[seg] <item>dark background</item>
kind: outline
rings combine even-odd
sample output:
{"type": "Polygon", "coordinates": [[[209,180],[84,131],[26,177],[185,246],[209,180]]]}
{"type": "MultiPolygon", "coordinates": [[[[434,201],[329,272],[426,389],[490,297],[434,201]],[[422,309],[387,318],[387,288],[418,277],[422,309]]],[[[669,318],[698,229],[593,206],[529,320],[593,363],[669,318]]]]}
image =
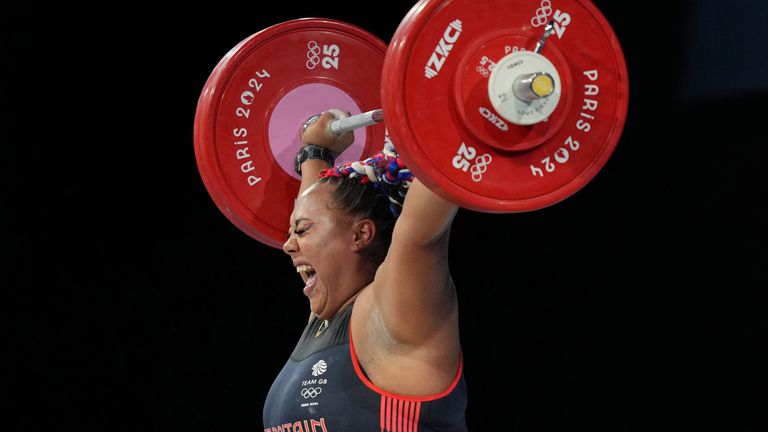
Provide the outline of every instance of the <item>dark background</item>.
{"type": "MultiPolygon", "coordinates": [[[[365,3],[339,0],[323,6],[283,2],[243,6],[208,4],[175,12],[121,5],[92,10],[64,8],[21,11],[2,17],[0,149],[3,313],[5,317],[3,385],[11,415],[4,418],[3,430],[170,430],[219,431],[262,430],[261,411],[266,392],[304,327],[307,305],[288,257],[245,236],[218,211],[199,177],[191,133],[198,96],[214,66],[237,42],[270,25],[299,17],[320,16],[356,23],[387,41],[414,2],[365,3]]],[[[768,99],[768,8],[762,1],[710,2],[595,2],[616,31],[626,56],[630,79],[630,107],[623,136],[607,166],[581,192],[552,207],[531,213],[494,215],[461,211],[454,222],[451,263],[460,298],[461,325],[470,399],[467,415],[471,430],[559,431],[564,430],[765,430],[766,298],[768,259],[766,251],[766,103],[768,99]]]]}

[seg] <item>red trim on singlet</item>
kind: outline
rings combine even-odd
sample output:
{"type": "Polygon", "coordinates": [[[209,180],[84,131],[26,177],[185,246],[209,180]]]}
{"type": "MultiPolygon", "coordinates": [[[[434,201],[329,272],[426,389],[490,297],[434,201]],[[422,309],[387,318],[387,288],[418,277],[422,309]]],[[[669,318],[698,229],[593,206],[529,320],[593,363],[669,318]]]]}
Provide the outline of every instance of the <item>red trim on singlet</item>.
{"type": "Polygon", "coordinates": [[[393,398],[385,395],[381,395],[380,426],[381,432],[418,432],[418,424],[421,401],[404,400],[400,398],[393,398]]]}
{"type": "Polygon", "coordinates": [[[380,417],[380,427],[382,431],[385,429],[385,414],[384,416],[385,410],[385,406],[386,406],[384,398],[381,398],[380,417]]]}
{"type": "MultiPolygon", "coordinates": [[[[377,386],[368,379],[362,371],[357,358],[352,337],[352,326],[350,321],[349,328],[350,351],[353,367],[358,377],[368,388],[381,395],[386,396],[400,400],[410,401],[425,402],[436,400],[446,396],[452,392],[457,385],[461,377],[463,366],[463,357],[460,351],[459,367],[455,377],[447,389],[442,392],[436,394],[423,396],[410,396],[398,395],[384,390],[377,386]]],[[[389,429],[389,424],[386,428],[389,429]]]]}
{"type": "Polygon", "coordinates": [[[416,405],[416,409],[414,423],[414,432],[417,432],[418,430],[418,424],[419,420],[421,403],[420,402],[416,405]]]}

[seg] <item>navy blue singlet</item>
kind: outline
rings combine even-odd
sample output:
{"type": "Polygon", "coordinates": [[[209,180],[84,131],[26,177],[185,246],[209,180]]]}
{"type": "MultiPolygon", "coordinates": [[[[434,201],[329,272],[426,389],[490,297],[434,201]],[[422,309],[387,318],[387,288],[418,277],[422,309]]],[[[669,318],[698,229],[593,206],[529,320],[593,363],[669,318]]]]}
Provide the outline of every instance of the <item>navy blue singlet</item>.
{"type": "Polygon", "coordinates": [[[264,432],[271,432],[457,432],[466,432],[465,412],[467,400],[466,387],[463,377],[461,363],[452,384],[442,393],[422,397],[400,396],[382,390],[368,380],[357,361],[349,330],[352,305],[340,313],[326,329],[322,330],[322,321],[315,317],[309,322],[292,354],[270,389],[264,407],[264,432]]]}

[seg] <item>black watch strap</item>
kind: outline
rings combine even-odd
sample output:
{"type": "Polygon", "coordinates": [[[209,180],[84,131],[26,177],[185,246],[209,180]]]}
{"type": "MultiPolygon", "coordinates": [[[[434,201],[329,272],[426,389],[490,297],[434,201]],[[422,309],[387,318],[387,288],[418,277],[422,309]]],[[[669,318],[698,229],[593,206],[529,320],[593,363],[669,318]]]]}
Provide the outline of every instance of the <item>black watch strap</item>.
{"type": "Polygon", "coordinates": [[[318,146],[313,144],[309,144],[301,148],[297,154],[295,160],[295,171],[301,176],[301,164],[307,160],[316,159],[321,159],[327,162],[330,166],[334,165],[336,156],[332,151],[324,147],[318,146]]]}

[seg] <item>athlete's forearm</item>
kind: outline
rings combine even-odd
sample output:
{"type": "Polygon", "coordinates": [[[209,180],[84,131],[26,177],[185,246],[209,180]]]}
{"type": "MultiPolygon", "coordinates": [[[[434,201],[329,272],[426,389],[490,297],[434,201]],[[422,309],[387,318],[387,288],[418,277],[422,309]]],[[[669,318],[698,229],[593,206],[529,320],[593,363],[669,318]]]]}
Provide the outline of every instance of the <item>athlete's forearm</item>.
{"type": "Polygon", "coordinates": [[[320,159],[311,159],[302,163],[301,168],[301,185],[297,197],[301,195],[310,185],[316,182],[321,171],[330,168],[329,164],[325,161],[320,159]]]}
{"type": "Polygon", "coordinates": [[[416,245],[428,244],[438,240],[447,233],[458,210],[458,206],[444,199],[430,190],[418,180],[414,179],[406,196],[402,213],[395,228],[398,237],[416,245]]]}

